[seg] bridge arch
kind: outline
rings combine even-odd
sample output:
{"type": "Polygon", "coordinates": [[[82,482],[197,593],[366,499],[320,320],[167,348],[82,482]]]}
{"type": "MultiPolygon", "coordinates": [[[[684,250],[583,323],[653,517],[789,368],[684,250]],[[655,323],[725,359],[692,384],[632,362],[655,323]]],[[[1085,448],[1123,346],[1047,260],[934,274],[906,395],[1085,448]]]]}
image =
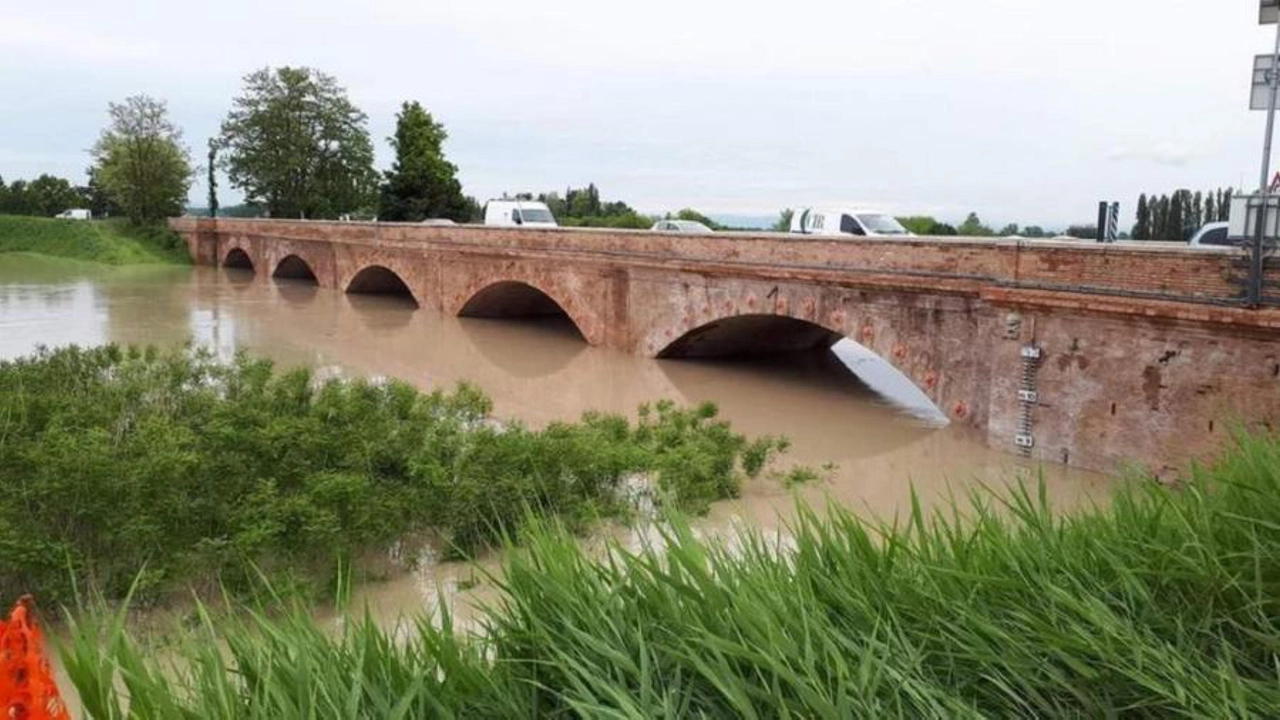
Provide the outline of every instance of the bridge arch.
{"type": "Polygon", "coordinates": [[[421,304],[408,284],[398,272],[384,265],[377,264],[364,267],[354,274],[346,284],[344,292],[354,294],[366,294],[400,296],[410,300],[416,306],[420,308],[421,304]]]}
{"type": "Polygon", "coordinates": [[[273,273],[273,278],[304,280],[318,283],[318,279],[311,265],[297,254],[289,254],[278,262],[273,273]]]}
{"type": "Polygon", "coordinates": [[[574,310],[573,305],[562,300],[562,296],[554,290],[548,291],[530,283],[519,280],[501,280],[487,284],[471,293],[455,314],[462,317],[489,318],[530,318],[562,316],[568,319],[580,335],[590,344],[599,344],[599,339],[591,336],[588,328],[574,310]]]}
{"type": "Polygon", "coordinates": [[[221,262],[221,267],[232,268],[255,269],[254,263],[246,250],[237,246],[227,250],[221,262]]]}
{"type": "Polygon", "coordinates": [[[793,353],[832,352],[849,371],[868,386],[914,412],[932,416],[944,416],[946,411],[938,407],[936,393],[937,379],[935,374],[928,372],[918,377],[911,367],[902,367],[895,361],[906,355],[898,343],[887,354],[875,347],[874,334],[866,333],[855,339],[836,327],[787,315],[747,313],[727,316],[697,325],[676,337],[658,351],[656,357],[660,359],[690,359],[735,358],[793,353]]]}

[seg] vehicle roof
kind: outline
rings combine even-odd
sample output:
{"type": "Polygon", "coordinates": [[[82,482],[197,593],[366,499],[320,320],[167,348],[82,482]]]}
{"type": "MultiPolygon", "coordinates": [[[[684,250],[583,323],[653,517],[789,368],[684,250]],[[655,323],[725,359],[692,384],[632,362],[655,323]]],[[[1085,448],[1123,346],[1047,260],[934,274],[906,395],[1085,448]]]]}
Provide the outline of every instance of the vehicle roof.
{"type": "Polygon", "coordinates": [[[807,208],[800,208],[796,211],[797,215],[807,210],[811,212],[818,212],[830,214],[839,213],[856,214],[874,214],[887,215],[891,214],[883,210],[871,208],[847,207],[811,207],[807,208]]]}

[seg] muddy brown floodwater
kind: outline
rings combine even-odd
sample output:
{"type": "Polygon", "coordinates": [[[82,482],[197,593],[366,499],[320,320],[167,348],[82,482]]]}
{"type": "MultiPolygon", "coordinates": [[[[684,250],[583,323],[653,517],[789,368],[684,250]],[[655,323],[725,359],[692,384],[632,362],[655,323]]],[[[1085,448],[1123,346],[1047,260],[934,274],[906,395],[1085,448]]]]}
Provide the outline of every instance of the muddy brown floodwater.
{"type": "MultiPolygon", "coordinates": [[[[287,365],[308,364],[328,373],[399,377],[424,388],[448,388],[461,381],[473,382],[493,398],[496,416],[536,425],[596,410],[634,415],[639,404],[666,398],[685,404],[713,401],[736,429],[749,435],[785,435],[793,442],[784,462],[831,467],[823,480],[792,491],[770,478],[749,482],[739,500],[719,503],[697,527],[712,533],[744,524],[774,531],[790,517],[797,497],[819,506],[830,499],[864,514],[891,517],[903,508],[913,487],[927,505],[980,484],[998,486],[1043,477],[1052,501],[1065,508],[1102,495],[1107,483],[1102,477],[1055,465],[1035,465],[985,447],[976,431],[947,425],[909,382],[850,341],[842,341],[832,352],[749,361],[652,360],[588,346],[567,320],[488,320],[447,317],[399,297],[350,295],[294,280],[255,281],[248,271],[209,268],[159,267],[112,268],[22,255],[0,255],[0,359],[26,355],[40,345],[131,343],[170,345],[193,339],[225,356],[244,348],[287,365]]],[[[369,603],[375,614],[388,618],[434,605],[437,590],[469,585],[473,567],[427,563],[412,573],[362,587],[356,601],[369,603]]]]}

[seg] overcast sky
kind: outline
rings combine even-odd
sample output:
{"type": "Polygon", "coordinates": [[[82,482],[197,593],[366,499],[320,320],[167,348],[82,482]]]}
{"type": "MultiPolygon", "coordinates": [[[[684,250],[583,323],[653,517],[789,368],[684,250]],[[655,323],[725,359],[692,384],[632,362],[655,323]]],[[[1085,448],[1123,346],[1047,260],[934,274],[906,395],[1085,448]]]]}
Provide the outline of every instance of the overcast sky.
{"type": "MultiPolygon", "coordinates": [[[[249,72],[266,65],[309,65],[334,75],[368,116],[382,167],[390,164],[388,137],[401,100],[419,99],[451,133],[446,149],[467,191],[482,200],[509,191],[561,189],[596,182],[604,196],[652,213],[687,206],[718,213],[771,214],[783,207],[812,204],[873,206],[901,214],[929,213],[954,222],[973,209],[989,222],[1058,225],[1093,220],[1098,199],[1117,199],[1129,218],[1138,192],[1257,183],[1264,115],[1247,111],[1251,57],[1271,49],[1275,32],[1257,25],[1257,0],[697,0],[494,2],[483,0],[223,0],[215,4],[163,0],[0,2],[0,173],[7,181],[48,172],[81,181],[109,102],[142,92],[165,99],[199,159],[249,72]]],[[[204,205],[203,177],[192,190],[192,202],[204,205]]]]}

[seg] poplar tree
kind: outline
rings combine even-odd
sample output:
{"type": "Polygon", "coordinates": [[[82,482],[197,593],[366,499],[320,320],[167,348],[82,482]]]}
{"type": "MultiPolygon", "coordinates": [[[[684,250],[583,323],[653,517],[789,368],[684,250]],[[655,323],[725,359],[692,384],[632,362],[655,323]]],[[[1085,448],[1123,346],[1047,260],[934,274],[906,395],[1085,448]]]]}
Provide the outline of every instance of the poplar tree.
{"type": "Polygon", "coordinates": [[[208,202],[210,217],[216,218],[219,207],[217,196],[217,185],[215,172],[217,148],[215,141],[211,139],[208,144],[208,165],[207,170],[208,202]]]}
{"type": "Polygon", "coordinates": [[[1146,194],[1142,193],[1139,198],[1137,206],[1137,221],[1133,229],[1132,233],[1134,240],[1146,240],[1150,239],[1151,232],[1150,225],[1150,211],[1146,194]]]}

